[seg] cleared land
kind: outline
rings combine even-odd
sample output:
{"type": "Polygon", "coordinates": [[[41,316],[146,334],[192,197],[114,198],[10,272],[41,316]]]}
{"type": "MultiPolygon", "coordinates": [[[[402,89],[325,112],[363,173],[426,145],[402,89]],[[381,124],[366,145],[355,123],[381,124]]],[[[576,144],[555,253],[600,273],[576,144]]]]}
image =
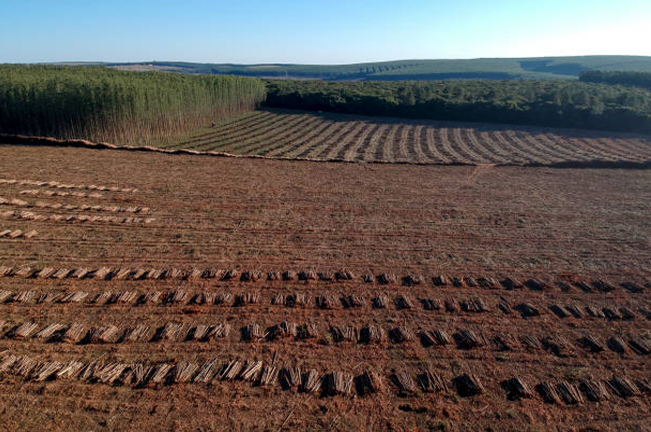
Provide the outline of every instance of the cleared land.
{"type": "Polygon", "coordinates": [[[431,164],[512,164],[516,165],[606,162],[646,162],[651,160],[651,140],[648,136],[564,129],[539,128],[482,124],[407,120],[282,110],[261,110],[246,114],[236,119],[202,131],[179,142],[170,143],[162,147],[190,149],[201,151],[218,151],[237,154],[290,158],[306,158],[327,160],[401,162],[431,164]]]}
{"type": "Polygon", "coordinates": [[[79,429],[112,428],[203,429],[413,429],[644,428],[649,415],[649,309],[651,173],[645,170],[618,170],[334,164],[247,159],[230,159],[120,151],[0,145],[0,231],[38,231],[37,237],[0,237],[0,395],[5,429],[32,428],[51,422],[79,429]]]}

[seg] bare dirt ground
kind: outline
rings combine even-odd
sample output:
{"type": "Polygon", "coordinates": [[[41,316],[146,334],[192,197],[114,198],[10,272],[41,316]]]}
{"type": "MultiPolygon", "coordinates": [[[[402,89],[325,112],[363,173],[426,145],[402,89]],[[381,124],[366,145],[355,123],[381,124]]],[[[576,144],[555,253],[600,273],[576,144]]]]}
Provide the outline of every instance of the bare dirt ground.
{"type": "Polygon", "coordinates": [[[245,159],[227,159],[104,150],[0,145],[0,234],[0,289],[0,425],[7,430],[61,429],[264,430],[451,430],[648,429],[649,406],[650,232],[651,175],[648,170],[566,169],[481,166],[461,167],[337,164],[245,159]],[[466,374],[482,385],[476,395],[463,384],[466,374]],[[79,279],[71,271],[82,267],[96,272],[79,279]],[[506,382],[518,377],[524,386],[519,393],[506,382]]]}
{"type": "Polygon", "coordinates": [[[414,120],[273,109],[266,109],[244,114],[240,117],[191,134],[177,142],[170,141],[160,147],[204,151],[218,151],[235,154],[327,160],[440,164],[477,164],[546,165],[562,163],[617,162],[641,163],[651,160],[651,141],[648,136],[640,135],[579,130],[472,123],[414,120]]]}

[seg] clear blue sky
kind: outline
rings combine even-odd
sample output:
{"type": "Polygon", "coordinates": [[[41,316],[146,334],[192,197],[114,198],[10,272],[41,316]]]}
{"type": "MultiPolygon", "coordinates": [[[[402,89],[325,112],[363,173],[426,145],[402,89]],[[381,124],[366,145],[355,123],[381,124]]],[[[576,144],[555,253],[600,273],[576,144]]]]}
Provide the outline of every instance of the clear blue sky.
{"type": "Polygon", "coordinates": [[[235,63],[287,62],[326,64],[421,58],[528,57],[532,56],[614,54],[651,55],[651,0],[447,0],[331,0],[327,1],[289,0],[178,0],[0,0],[0,62],[117,61],[179,60],[200,62],[235,63]]]}

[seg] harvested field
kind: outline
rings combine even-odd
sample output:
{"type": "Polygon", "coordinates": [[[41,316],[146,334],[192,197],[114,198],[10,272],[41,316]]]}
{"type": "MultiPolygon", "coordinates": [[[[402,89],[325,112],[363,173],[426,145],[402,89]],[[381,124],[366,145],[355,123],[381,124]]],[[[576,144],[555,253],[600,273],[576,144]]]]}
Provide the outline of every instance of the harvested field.
{"type": "Polygon", "coordinates": [[[0,145],[0,211],[61,215],[62,220],[6,217],[0,231],[38,232],[38,236],[0,236],[0,401],[5,429],[34,428],[53,421],[70,429],[366,430],[571,429],[644,429],[649,418],[651,333],[651,246],[648,215],[651,211],[651,173],[643,170],[330,164],[295,161],[213,158],[123,151],[0,145]],[[109,223],[105,220],[65,221],[83,215],[152,219],[149,223],[109,223]],[[84,193],[65,195],[40,193],[49,190],[84,193]],[[53,187],[48,184],[76,185],[70,188],[53,187]]]}
{"type": "Polygon", "coordinates": [[[445,122],[366,117],[349,115],[268,109],[249,113],[236,119],[200,132],[180,142],[161,146],[168,149],[188,149],[196,151],[215,151],[241,155],[253,155],[284,158],[305,158],[323,160],[436,164],[471,164],[541,165],[607,163],[645,163],[651,161],[651,140],[648,136],[602,132],[485,124],[445,122]]]}

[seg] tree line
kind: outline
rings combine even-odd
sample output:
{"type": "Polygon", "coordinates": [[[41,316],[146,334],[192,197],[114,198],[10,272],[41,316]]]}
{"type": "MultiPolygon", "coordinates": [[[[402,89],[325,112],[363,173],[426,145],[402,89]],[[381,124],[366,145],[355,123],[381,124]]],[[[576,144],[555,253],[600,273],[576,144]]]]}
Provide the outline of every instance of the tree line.
{"type": "Polygon", "coordinates": [[[605,71],[596,70],[592,71],[585,71],[580,74],[579,78],[581,82],[602,83],[613,85],[621,85],[642,87],[644,88],[651,89],[651,72],[640,72],[618,71],[605,71]]]}
{"type": "Polygon", "coordinates": [[[266,106],[357,114],[443,120],[486,122],[651,133],[651,93],[645,89],[574,81],[491,81],[481,80],[429,82],[423,81],[388,82],[340,82],[268,80],[266,106]]]}
{"type": "Polygon", "coordinates": [[[253,109],[263,102],[266,96],[265,84],[261,80],[245,77],[204,75],[196,76],[158,72],[127,72],[101,67],[76,67],[0,65],[0,132],[33,135],[44,135],[62,138],[80,138],[124,144],[153,142],[160,139],[177,136],[232,114],[253,109]]]}

